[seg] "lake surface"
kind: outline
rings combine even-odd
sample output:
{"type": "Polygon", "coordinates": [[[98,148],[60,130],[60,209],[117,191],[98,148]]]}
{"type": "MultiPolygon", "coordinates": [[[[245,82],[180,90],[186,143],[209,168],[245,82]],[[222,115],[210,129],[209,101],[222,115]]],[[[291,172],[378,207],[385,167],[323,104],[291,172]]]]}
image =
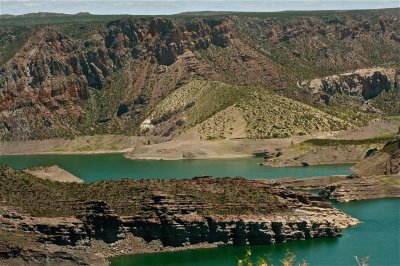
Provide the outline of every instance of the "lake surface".
{"type": "MultiPolygon", "coordinates": [[[[254,157],[249,158],[227,159],[160,161],[128,160],[121,154],[97,154],[93,155],[42,155],[0,156],[0,163],[4,163],[19,169],[35,166],[39,166],[55,164],[88,182],[126,177],[131,178],[190,178],[194,176],[209,175],[217,177],[230,176],[241,176],[249,178],[267,178],[292,177],[305,178],[315,176],[322,176],[344,174],[350,174],[350,165],[330,165],[303,167],[272,168],[258,165],[262,160],[254,157]]],[[[400,265],[399,251],[400,213],[400,199],[386,199],[380,200],[335,204],[338,208],[364,222],[360,225],[346,230],[342,237],[333,239],[319,239],[264,246],[252,246],[253,255],[258,256],[267,255],[275,265],[279,265],[279,261],[288,249],[294,252],[300,260],[305,259],[312,265],[356,265],[353,256],[370,256],[370,265],[388,266],[395,265],[400,265]]],[[[216,249],[203,249],[177,252],[116,257],[111,260],[113,266],[120,265],[154,266],[158,265],[173,266],[199,265],[203,266],[236,265],[237,259],[243,257],[246,247],[224,247],[216,249]]]]}
{"type": "MultiPolygon", "coordinates": [[[[299,262],[304,259],[312,266],[321,265],[334,265],[357,266],[354,256],[365,257],[369,256],[369,266],[400,266],[400,249],[399,238],[400,226],[399,222],[400,210],[400,199],[384,199],[382,200],[375,200],[335,204],[338,208],[362,221],[363,224],[345,230],[342,237],[331,239],[317,239],[262,246],[251,246],[254,257],[266,255],[276,265],[281,265],[279,260],[283,258],[287,250],[291,250],[297,257],[299,262]]],[[[221,247],[221,248],[190,250],[177,252],[115,257],[111,259],[111,266],[126,266],[130,265],[141,266],[213,266],[236,265],[238,258],[243,258],[247,247],[221,247]]]]}
{"type": "Polygon", "coordinates": [[[249,178],[265,178],[296,177],[301,178],[317,176],[338,175],[350,174],[350,165],[330,165],[303,167],[294,167],[276,168],[257,165],[263,159],[254,157],[231,159],[209,159],[187,160],[176,160],[172,161],[162,160],[131,160],[127,159],[121,154],[67,155],[52,155],[34,155],[0,156],[0,163],[4,163],[16,168],[22,169],[34,166],[41,166],[55,164],[87,182],[91,182],[99,180],[125,178],[160,178],[164,179],[179,178],[190,178],[195,176],[208,175],[216,177],[232,176],[241,176],[249,178]]]}

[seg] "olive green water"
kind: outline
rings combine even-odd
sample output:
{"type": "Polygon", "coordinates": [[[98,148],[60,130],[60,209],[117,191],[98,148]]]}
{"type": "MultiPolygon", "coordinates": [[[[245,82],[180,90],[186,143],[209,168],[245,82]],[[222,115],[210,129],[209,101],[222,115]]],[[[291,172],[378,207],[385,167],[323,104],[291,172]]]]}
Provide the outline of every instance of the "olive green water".
{"type": "Polygon", "coordinates": [[[12,156],[0,156],[0,163],[4,163],[19,169],[30,167],[55,164],[59,166],[87,182],[90,182],[107,179],[128,178],[161,178],[165,179],[178,178],[190,178],[195,176],[208,175],[217,177],[230,176],[241,176],[249,178],[262,178],[297,177],[301,178],[308,177],[350,173],[350,165],[330,165],[306,167],[296,167],[276,168],[260,166],[257,163],[262,161],[262,159],[253,157],[236,159],[182,160],[167,161],[157,160],[131,160],[127,159],[121,154],[99,154],[95,155],[34,155],[12,156]]]}
{"type": "MultiPolygon", "coordinates": [[[[222,176],[241,176],[249,178],[276,178],[289,176],[302,178],[350,173],[350,165],[332,165],[305,167],[271,168],[257,165],[261,160],[256,158],[249,158],[218,160],[147,161],[133,161],[124,158],[122,154],[102,154],[100,155],[37,155],[15,156],[0,156],[0,163],[5,163],[20,169],[34,166],[56,164],[84,180],[85,182],[126,177],[131,178],[188,178],[201,175],[222,176]]],[[[288,249],[295,253],[299,259],[305,259],[312,265],[356,265],[353,256],[370,256],[369,265],[389,266],[400,265],[399,251],[400,215],[400,199],[386,199],[382,200],[355,202],[335,205],[341,210],[361,220],[363,224],[346,230],[341,238],[329,239],[319,239],[264,246],[252,246],[253,255],[258,256],[267,255],[277,265],[288,249]]],[[[224,247],[213,249],[203,249],[177,252],[116,257],[111,259],[112,266],[121,265],[153,265],[177,266],[200,265],[210,266],[225,265],[235,265],[238,258],[243,256],[246,249],[242,247],[224,247]]]]}

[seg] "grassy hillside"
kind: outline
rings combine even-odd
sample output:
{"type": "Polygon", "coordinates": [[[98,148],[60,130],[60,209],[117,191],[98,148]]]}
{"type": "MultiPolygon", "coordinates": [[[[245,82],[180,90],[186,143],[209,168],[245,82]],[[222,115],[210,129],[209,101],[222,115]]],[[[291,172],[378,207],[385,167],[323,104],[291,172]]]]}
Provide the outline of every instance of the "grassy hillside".
{"type": "Polygon", "coordinates": [[[170,121],[175,121],[174,127],[179,127],[181,131],[199,125],[198,131],[203,139],[228,138],[240,136],[251,138],[273,138],[286,137],[292,135],[302,135],[319,131],[341,130],[366,124],[370,116],[360,112],[348,112],[326,108],[322,110],[279,95],[267,89],[254,86],[237,86],[219,82],[193,80],[186,85],[178,89],[163,100],[157,105],[149,116],[156,130],[163,127],[172,127],[170,121]],[[244,134],[240,132],[243,128],[244,134]]]}

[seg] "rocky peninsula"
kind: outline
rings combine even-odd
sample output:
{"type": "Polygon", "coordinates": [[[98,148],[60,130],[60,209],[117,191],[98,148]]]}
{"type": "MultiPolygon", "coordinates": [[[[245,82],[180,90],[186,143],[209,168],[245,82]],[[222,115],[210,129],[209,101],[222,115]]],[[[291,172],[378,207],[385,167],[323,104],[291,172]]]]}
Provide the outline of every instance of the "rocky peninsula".
{"type": "Polygon", "coordinates": [[[342,229],[360,223],[357,219],[351,217],[336,209],[321,197],[303,192],[295,192],[282,186],[277,186],[257,180],[249,180],[242,178],[220,178],[202,177],[180,180],[129,180],[105,181],[87,184],[58,182],[40,179],[28,173],[2,165],[0,173],[1,184],[0,203],[0,256],[2,261],[8,263],[23,263],[29,261],[40,263],[48,261],[62,265],[77,264],[107,264],[106,257],[116,255],[182,249],[196,247],[227,245],[269,244],[322,237],[334,237],[340,235],[342,229]]]}

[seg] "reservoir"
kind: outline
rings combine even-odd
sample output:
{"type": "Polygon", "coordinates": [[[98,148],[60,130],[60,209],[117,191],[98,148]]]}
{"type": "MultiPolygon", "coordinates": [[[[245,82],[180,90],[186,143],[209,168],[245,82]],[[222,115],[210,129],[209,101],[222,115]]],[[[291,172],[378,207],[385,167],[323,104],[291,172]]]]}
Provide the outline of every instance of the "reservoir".
{"type": "MultiPolygon", "coordinates": [[[[190,178],[195,176],[208,175],[216,177],[232,176],[242,176],[248,178],[270,178],[293,177],[304,178],[316,176],[343,175],[351,173],[349,164],[278,168],[258,166],[262,159],[254,157],[231,159],[176,160],[172,161],[162,160],[128,160],[121,154],[63,155],[55,155],[34,155],[0,156],[0,163],[4,163],[19,169],[36,166],[42,166],[55,164],[87,182],[123,178],[144,179],[159,178],[163,179],[180,178],[190,178]]],[[[292,251],[297,257],[299,262],[303,259],[307,260],[310,265],[357,265],[353,256],[364,257],[369,256],[369,265],[391,266],[400,265],[399,252],[400,248],[399,239],[400,226],[399,222],[400,214],[400,199],[383,199],[344,203],[334,203],[338,208],[363,222],[359,225],[345,230],[342,237],[331,239],[317,239],[302,241],[297,241],[273,245],[254,246],[250,247],[254,256],[266,256],[275,265],[279,265],[287,250],[292,251]]],[[[132,265],[143,266],[168,265],[180,266],[199,265],[203,266],[236,265],[238,258],[242,258],[246,251],[246,247],[236,247],[230,246],[220,248],[191,250],[175,252],[122,256],[109,259],[113,266],[125,266],[132,265]]]]}
{"type": "Polygon", "coordinates": [[[189,178],[206,175],[217,177],[231,176],[230,177],[240,176],[248,178],[267,178],[296,177],[301,178],[318,176],[337,175],[343,175],[350,174],[350,164],[301,167],[291,167],[279,168],[263,166],[257,164],[263,160],[260,158],[252,157],[229,159],[208,159],[186,160],[133,160],[127,159],[120,153],[116,154],[67,155],[45,154],[47,155],[22,155],[0,156],[0,163],[7,164],[15,168],[22,169],[37,166],[43,166],[55,164],[87,182],[122,178],[147,179],[159,178],[163,179],[180,178],[189,178]]]}

